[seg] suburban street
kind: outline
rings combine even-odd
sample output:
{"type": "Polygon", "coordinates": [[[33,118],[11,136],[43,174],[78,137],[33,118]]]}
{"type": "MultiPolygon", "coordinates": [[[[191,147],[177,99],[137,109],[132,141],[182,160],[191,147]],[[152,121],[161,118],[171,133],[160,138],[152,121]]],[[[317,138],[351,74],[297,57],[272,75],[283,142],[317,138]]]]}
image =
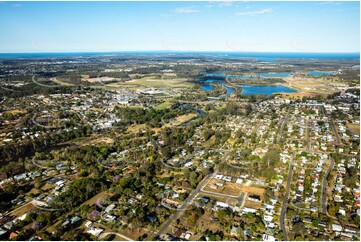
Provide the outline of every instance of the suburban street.
{"type": "Polygon", "coordinates": [[[331,162],[329,167],[323,179],[322,199],[322,213],[325,214],[327,213],[327,196],[328,184],[327,179],[334,166],[334,160],[331,156],[330,158],[330,162],[331,162]]]}
{"type": "Polygon", "coordinates": [[[287,233],[285,225],[285,217],[287,209],[288,199],[290,187],[290,184],[292,180],[293,161],[294,160],[295,152],[293,152],[292,159],[289,166],[288,176],[286,188],[286,192],[283,203],[280,218],[280,226],[282,230],[283,234],[283,239],[284,241],[288,241],[287,233]]]}

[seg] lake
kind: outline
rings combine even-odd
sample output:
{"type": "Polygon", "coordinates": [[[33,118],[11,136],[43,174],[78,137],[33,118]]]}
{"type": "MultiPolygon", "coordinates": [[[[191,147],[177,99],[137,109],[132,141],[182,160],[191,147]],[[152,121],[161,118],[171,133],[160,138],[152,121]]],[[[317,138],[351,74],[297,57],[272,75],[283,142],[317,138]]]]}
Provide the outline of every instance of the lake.
{"type": "Polygon", "coordinates": [[[336,74],[336,72],[334,71],[312,71],[307,73],[309,74],[308,75],[312,76],[316,76],[331,75],[336,74]]]}
{"type": "MultiPolygon", "coordinates": [[[[297,92],[296,90],[280,85],[261,86],[245,85],[239,85],[242,89],[242,94],[245,95],[256,95],[260,94],[267,95],[272,95],[272,94],[281,92],[286,93],[290,93],[297,92]]],[[[206,83],[202,85],[201,88],[204,91],[211,91],[215,89],[216,88],[214,85],[210,85],[210,83],[218,82],[221,83],[222,87],[226,88],[227,89],[226,94],[227,95],[231,94],[235,92],[235,89],[231,87],[228,87],[224,85],[224,81],[220,80],[209,79],[203,82],[206,83]]]]}
{"type": "MultiPolygon", "coordinates": [[[[206,91],[213,91],[216,87],[214,85],[210,85],[210,83],[214,83],[217,82],[221,83],[222,87],[226,88],[227,89],[226,94],[228,95],[234,93],[235,89],[230,87],[225,86],[223,80],[213,79],[208,79],[203,82],[204,83],[206,83],[201,86],[201,90],[206,91]]],[[[212,74],[212,76],[216,76],[218,77],[222,75],[220,75],[212,74]]]]}
{"type": "Polygon", "coordinates": [[[260,76],[263,77],[289,77],[291,73],[292,72],[281,72],[279,73],[261,73],[260,76]]]}
{"type": "Polygon", "coordinates": [[[285,93],[289,93],[298,92],[295,90],[284,86],[278,85],[262,86],[242,85],[239,86],[242,88],[242,94],[245,95],[256,95],[261,94],[269,96],[270,95],[281,92],[285,93]]]}

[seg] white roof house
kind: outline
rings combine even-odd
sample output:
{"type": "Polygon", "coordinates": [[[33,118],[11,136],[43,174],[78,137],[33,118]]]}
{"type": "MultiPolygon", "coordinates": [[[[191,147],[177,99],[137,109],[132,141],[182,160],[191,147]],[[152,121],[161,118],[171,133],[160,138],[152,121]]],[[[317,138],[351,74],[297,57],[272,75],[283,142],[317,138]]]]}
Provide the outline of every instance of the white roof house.
{"type": "Polygon", "coordinates": [[[342,226],[338,224],[332,224],[332,230],[336,232],[341,232],[342,230],[342,226]]]}

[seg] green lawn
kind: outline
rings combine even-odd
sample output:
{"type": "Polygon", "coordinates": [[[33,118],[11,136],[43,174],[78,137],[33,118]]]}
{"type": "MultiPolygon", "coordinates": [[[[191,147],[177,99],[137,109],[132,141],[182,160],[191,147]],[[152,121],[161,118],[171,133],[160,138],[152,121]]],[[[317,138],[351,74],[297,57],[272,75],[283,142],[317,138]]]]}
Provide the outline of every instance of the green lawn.
{"type": "Polygon", "coordinates": [[[154,109],[159,110],[163,110],[168,108],[171,107],[172,103],[170,102],[166,102],[168,101],[165,102],[160,104],[155,107],[154,109]]]}

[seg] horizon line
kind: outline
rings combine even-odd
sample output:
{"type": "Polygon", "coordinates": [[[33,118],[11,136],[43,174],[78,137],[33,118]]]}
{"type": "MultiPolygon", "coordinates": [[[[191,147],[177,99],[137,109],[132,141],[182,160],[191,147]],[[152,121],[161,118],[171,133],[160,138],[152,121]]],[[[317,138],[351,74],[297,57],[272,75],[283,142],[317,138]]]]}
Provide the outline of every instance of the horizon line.
{"type": "Polygon", "coordinates": [[[115,51],[50,51],[32,52],[28,51],[20,52],[0,52],[0,54],[41,54],[64,53],[116,53],[139,52],[178,52],[185,53],[189,52],[208,53],[303,53],[308,54],[306,53],[319,54],[360,54],[361,52],[359,51],[320,51],[322,52],[314,51],[260,51],[243,51],[221,50],[121,50],[117,51],[113,50],[115,51]]]}

